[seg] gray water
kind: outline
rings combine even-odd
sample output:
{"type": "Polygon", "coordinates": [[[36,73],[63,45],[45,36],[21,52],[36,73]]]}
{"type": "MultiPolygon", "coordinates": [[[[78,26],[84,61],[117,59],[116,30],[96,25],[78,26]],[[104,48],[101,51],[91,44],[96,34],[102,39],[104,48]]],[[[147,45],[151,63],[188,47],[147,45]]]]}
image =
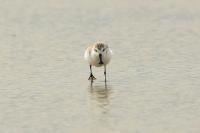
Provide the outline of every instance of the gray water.
{"type": "Polygon", "coordinates": [[[124,133],[200,133],[200,14],[199,1],[195,0],[165,0],[161,1],[153,0],[146,1],[138,0],[103,0],[99,1],[91,0],[80,1],[70,0],[0,0],[0,120],[0,133],[7,133],[124,133]],[[97,41],[107,42],[114,53],[113,58],[107,69],[107,84],[104,83],[103,68],[94,68],[94,74],[97,79],[92,85],[88,82],[89,70],[89,66],[83,59],[83,54],[87,45],[97,41]]]}

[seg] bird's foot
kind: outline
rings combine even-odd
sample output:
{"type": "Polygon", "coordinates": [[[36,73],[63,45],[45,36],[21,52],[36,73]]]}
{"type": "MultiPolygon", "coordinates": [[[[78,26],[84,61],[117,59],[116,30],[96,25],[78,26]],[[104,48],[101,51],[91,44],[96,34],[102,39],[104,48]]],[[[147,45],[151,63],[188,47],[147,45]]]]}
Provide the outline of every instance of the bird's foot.
{"type": "Polygon", "coordinates": [[[96,79],[96,78],[91,74],[89,78],[87,79],[92,81],[96,79]]]}

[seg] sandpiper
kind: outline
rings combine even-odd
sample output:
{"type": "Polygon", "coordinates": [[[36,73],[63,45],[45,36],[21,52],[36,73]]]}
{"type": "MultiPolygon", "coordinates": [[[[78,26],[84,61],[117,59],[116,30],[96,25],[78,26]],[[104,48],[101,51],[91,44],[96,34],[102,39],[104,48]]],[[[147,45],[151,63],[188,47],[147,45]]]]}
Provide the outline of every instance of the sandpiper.
{"type": "Polygon", "coordinates": [[[87,47],[86,51],[85,49],[84,59],[88,61],[90,69],[90,75],[88,79],[92,81],[96,79],[93,75],[92,70],[92,66],[99,67],[104,66],[104,71],[105,81],[106,83],[106,65],[110,62],[112,54],[112,52],[110,48],[109,48],[107,44],[99,42],[97,42],[87,47]]]}

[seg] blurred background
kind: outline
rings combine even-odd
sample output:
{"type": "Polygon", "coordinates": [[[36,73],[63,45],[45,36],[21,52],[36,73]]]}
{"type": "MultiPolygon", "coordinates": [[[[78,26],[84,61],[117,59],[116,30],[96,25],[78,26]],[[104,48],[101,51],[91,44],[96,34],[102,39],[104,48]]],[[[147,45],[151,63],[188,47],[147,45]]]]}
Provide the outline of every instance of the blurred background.
{"type": "Polygon", "coordinates": [[[76,0],[0,0],[0,120],[0,132],[5,133],[100,133],[142,133],[146,132],[151,133],[195,133],[200,131],[199,125],[200,121],[200,49],[200,2],[197,0],[150,0],[146,1],[142,0],[84,0],[80,1],[76,0]],[[88,45],[97,41],[101,41],[107,43],[114,52],[113,58],[107,69],[108,82],[104,84],[103,68],[94,68],[94,74],[97,79],[92,85],[88,80],[89,74],[89,67],[83,58],[84,51],[88,45]]]}

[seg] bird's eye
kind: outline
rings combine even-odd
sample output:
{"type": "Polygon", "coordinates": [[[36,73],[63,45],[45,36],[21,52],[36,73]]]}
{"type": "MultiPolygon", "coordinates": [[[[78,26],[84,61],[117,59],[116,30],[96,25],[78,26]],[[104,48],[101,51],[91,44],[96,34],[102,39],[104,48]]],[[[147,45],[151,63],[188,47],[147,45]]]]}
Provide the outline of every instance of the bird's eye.
{"type": "Polygon", "coordinates": [[[96,48],[95,51],[96,52],[97,52],[96,48]]]}
{"type": "Polygon", "coordinates": [[[106,49],[103,49],[103,53],[105,50],[106,49]]]}

